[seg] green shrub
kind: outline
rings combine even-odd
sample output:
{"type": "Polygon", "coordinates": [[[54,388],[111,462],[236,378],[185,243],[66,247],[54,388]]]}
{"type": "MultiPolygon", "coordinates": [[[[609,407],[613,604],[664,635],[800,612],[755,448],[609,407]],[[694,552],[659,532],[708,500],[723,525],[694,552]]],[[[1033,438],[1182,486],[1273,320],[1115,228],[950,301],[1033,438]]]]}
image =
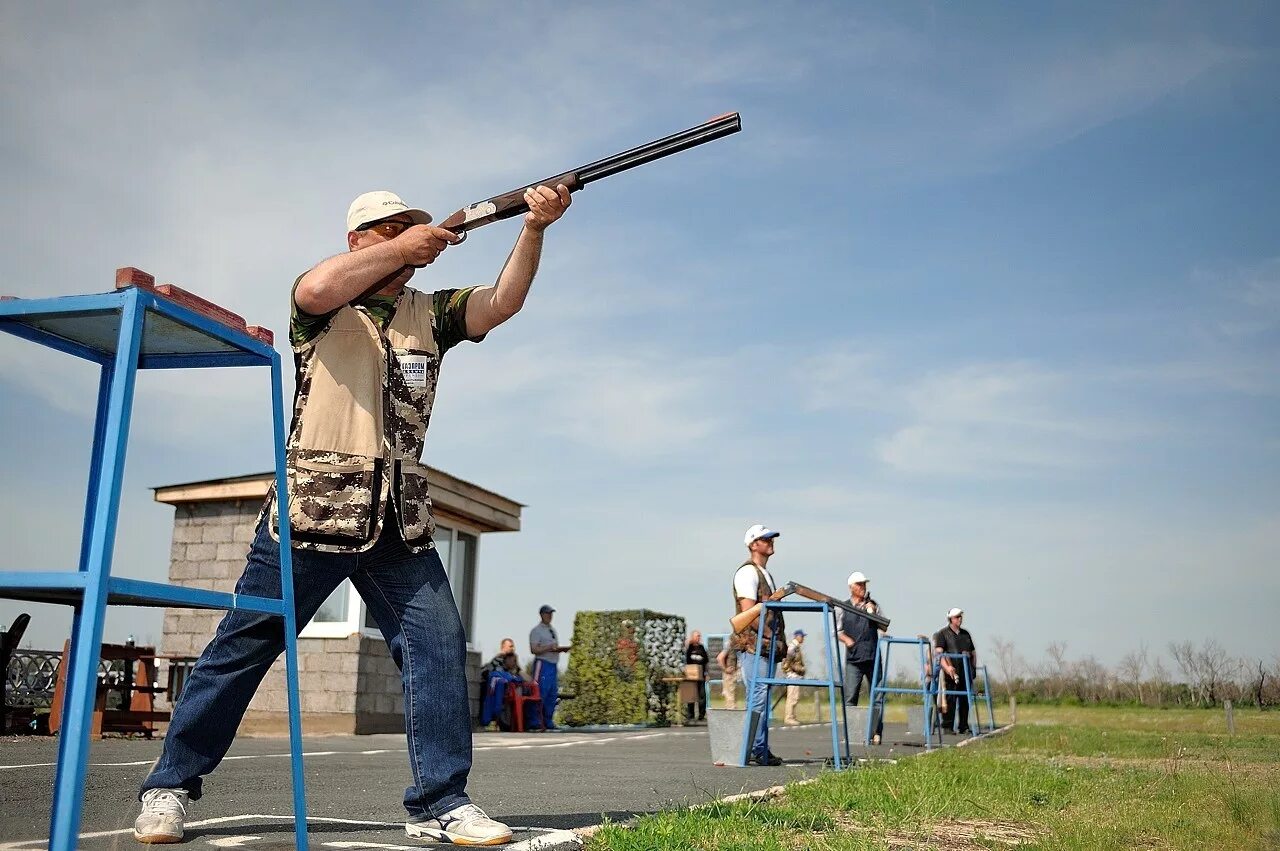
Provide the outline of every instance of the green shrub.
{"type": "Polygon", "coordinates": [[[681,676],[683,669],[683,650],[686,626],[684,618],[643,610],[580,612],[576,616],[572,641],[573,648],[562,690],[573,693],[576,697],[563,703],[557,718],[569,727],[597,724],[669,724],[674,684],[662,681],[664,677],[681,676]]]}

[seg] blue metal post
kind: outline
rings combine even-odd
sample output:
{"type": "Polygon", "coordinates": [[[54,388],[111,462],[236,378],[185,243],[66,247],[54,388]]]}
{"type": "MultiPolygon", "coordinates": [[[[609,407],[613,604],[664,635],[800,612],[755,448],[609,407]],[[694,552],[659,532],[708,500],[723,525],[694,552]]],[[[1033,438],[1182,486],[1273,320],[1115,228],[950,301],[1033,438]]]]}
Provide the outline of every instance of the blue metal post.
{"type": "Polygon", "coordinates": [[[864,745],[871,745],[875,723],[875,716],[877,689],[879,684],[882,665],[881,660],[881,645],[883,645],[884,666],[887,667],[889,659],[889,652],[892,642],[877,641],[876,657],[873,664],[873,674],[868,690],[869,701],[868,706],[868,718],[864,745]]]}
{"type": "MultiPolygon", "coordinates": [[[[752,679],[747,682],[746,707],[744,722],[744,738],[741,752],[740,765],[744,767],[748,765],[748,760],[753,741],[751,722],[756,679],[760,676],[760,666],[763,643],[764,624],[768,613],[768,606],[766,602],[758,619],[757,640],[755,659],[755,668],[752,679]]],[[[769,703],[767,686],[764,701],[766,708],[769,703]]],[[[763,715],[760,723],[764,721],[763,715]]]]}
{"type": "Polygon", "coordinates": [[[97,475],[91,467],[92,497],[92,519],[86,522],[87,551],[81,554],[81,570],[87,573],[86,591],[78,607],[70,647],[67,693],[64,709],[51,817],[50,848],[54,851],[75,851],[82,812],[82,793],[88,758],[90,729],[96,692],[96,682],[116,527],[120,491],[145,312],[139,302],[137,290],[122,302],[121,323],[114,366],[109,376],[105,372],[101,383],[110,387],[105,412],[100,399],[95,431],[102,425],[97,475]]]}
{"type": "MultiPolygon", "coordinates": [[[[828,603],[823,602],[822,617],[830,628],[824,629],[827,653],[829,682],[828,689],[831,724],[834,769],[840,770],[849,763],[851,755],[847,751],[842,755],[839,745],[839,723],[836,716],[837,660],[833,649],[839,643],[835,641],[836,619],[833,608],[828,603]]],[[[840,703],[844,703],[843,685],[841,681],[840,690],[840,703]]]]}
{"type": "Polygon", "coordinates": [[[992,698],[992,690],[987,667],[985,664],[981,667],[983,678],[983,689],[988,711],[989,731],[994,731],[996,728],[994,717],[992,698]]]}
{"type": "Polygon", "coordinates": [[[282,602],[285,636],[286,680],[289,720],[296,847],[301,851],[308,851],[304,777],[302,755],[300,700],[298,689],[297,631],[292,564],[291,537],[286,469],[281,367],[278,353],[273,350],[270,363],[271,371],[273,431],[275,451],[276,501],[278,505],[282,602]]]}

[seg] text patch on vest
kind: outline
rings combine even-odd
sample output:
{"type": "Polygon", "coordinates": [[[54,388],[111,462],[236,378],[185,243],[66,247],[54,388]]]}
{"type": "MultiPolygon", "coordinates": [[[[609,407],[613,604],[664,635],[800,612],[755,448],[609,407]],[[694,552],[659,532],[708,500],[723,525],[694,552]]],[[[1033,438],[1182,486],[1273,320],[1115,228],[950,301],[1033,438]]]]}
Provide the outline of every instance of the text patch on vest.
{"type": "Polygon", "coordinates": [[[402,374],[407,386],[412,389],[423,389],[427,387],[428,379],[428,365],[432,359],[431,355],[408,354],[397,354],[402,374]]]}

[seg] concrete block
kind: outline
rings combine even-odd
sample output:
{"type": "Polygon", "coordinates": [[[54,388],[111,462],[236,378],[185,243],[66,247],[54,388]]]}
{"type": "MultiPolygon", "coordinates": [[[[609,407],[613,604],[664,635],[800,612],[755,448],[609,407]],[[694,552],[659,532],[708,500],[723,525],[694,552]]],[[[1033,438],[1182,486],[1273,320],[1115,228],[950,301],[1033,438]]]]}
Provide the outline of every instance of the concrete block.
{"type": "Polygon", "coordinates": [[[239,543],[225,542],[216,545],[216,558],[221,561],[233,562],[242,565],[245,563],[248,549],[245,545],[239,543]]]}
{"type": "Polygon", "coordinates": [[[174,527],[173,540],[174,543],[199,543],[202,539],[202,528],[184,523],[174,527]]]}
{"type": "MultiPolygon", "coordinates": [[[[212,581],[213,580],[226,579],[227,575],[227,568],[225,565],[212,560],[197,562],[197,578],[201,580],[200,585],[207,587],[212,587],[206,580],[212,581]]],[[[191,545],[194,546],[211,546],[209,545],[191,545]]]]}
{"type": "Polygon", "coordinates": [[[187,560],[199,562],[212,561],[217,558],[217,545],[200,543],[188,544],[186,555],[187,560]]]}
{"type": "Polygon", "coordinates": [[[202,541],[205,543],[213,543],[215,544],[231,542],[233,529],[230,525],[224,524],[206,526],[202,530],[202,541]]]}
{"type": "MultiPolygon", "coordinates": [[[[197,579],[199,576],[199,569],[198,564],[184,560],[175,560],[171,562],[169,573],[169,578],[172,582],[197,579]]],[[[181,546],[185,547],[185,545],[176,545],[181,546]]]]}

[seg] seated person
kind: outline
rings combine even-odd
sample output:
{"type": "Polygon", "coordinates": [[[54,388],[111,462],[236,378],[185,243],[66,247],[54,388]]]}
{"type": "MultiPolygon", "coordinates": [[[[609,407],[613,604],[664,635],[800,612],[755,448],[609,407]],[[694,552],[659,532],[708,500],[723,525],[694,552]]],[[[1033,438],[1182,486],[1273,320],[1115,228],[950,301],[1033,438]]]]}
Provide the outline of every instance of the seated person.
{"type": "Polygon", "coordinates": [[[507,688],[522,688],[524,683],[531,682],[531,678],[519,670],[518,657],[512,652],[494,658],[500,665],[499,669],[486,671],[485,689],[481,704],[480,725],[484,727],[496,720],[501,731],[509,731],[515,728],[511,716],[511,706],[507,699],[507,688]]]}

